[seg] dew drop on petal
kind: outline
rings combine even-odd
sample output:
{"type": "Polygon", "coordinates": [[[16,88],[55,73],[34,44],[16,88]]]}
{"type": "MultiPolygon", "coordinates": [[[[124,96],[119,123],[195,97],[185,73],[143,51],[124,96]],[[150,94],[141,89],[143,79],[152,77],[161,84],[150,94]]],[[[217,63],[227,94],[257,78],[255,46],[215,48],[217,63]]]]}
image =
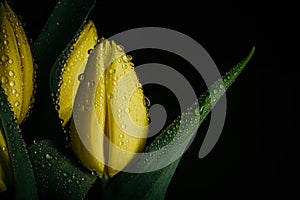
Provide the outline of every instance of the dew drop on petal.
{"type": "Polygon", "coordinates": [[[113,74],[117,71],[114,69],[110,69],[109,72],[111,74],[113,74]]]}
{"type": "Polygon", "coordinates": [[[14,72],[10,70],[8,74],[11,78],[12,77],[14,76],[14,72]]]}
{"type": "Polygon", "coordinates": [[[15,84],[15,82],[14,81],[10,81],[9,84],[12,88],[15,84]]]}
{"type": "Polygon", "coordinates": [[[84,79],[84,73],[83,73],[79,75],[78,78],[79,81],[83,81],[84,79]]]}
{"type": "Polygon", "coordinates": [[[2,61],[5,62],[9,60],[9,57],[6,55],[2,55],[1,58],[2,61]]]}
{"type": "Polygon", "coordinates": [[[20,104],[19,100],[18,102],[17,100],[14,104],[15,107],[18,107],[20,104]]]}

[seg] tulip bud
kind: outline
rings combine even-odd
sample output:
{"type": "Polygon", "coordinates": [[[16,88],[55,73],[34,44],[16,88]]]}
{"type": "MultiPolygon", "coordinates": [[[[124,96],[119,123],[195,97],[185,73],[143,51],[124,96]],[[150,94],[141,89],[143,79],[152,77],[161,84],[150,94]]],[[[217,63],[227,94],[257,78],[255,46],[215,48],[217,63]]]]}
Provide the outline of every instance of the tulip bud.
{"type": "Polygon", "coordinates": [[[62,124],[64,127],[71,117],[72,113],[72,109],[75,97],[79,84],[77,77],[83,72],[88,59],[89,53],[94,47],[97,43],[97,31],[95,26],[93,22],[89,21],[88,23],[84,25],[83,29],[80,34],[76,41],[71,48],[69,55],[66,61],[65,61],[63,69],[61,75],[61,82],[59,88],[58,100],[56,100],[57,108],[59,116],[62,121],[62,124]]]}
{"type": "MultiPolygon", "coordinates": [[[[0,122],[0,192],[2,192],[6,191],[7,187],[7,185],[12,185],[13,183],[13,174],[11,165],[10,160],[9,154],[7,148],[7,146],[3,130],[2,126],[2,122],[1,124],[0,122]]],[[[0,121],[1,122],[1,118],[0,121]]]]}
{"type": "Polygon", "coordinates": [[[134,157],[136,153],[143,151],[145,145],[148,129],[148,111],[145,102],[145,97],[131,61],[131,56],[125,54],[121,47],[112,42],[104,41],[97,45],[90,56],[83,77],[79,78],[82,80],[77,93],[74,108],[73,119],[71,122],[71,137],[72,147],[77,157],[85,167],[96,173],[101,177],[107,178],[113,176],[123,169],[134,157]],[[90,88],[94,88],[95,92],[91,95],[86,93],[90,88]],[[91,67],[94,72],[88,71],[91,67]],[[92,77],[96,78],[93,80],[88,80],[92,77]]]}
{"type": "Polygon", "coordinates": [[[13,111],[14,115],[18,120],[19,124],[25,119],[31,106],[33,100],[34,82],[33,78],[34,76],[33,61],[31,52],[29,44],[24,31],[20,22],[17,16],[10,7],[6,1],[0,3],[0,73],[1,85],[4,90],[13,111]]]}

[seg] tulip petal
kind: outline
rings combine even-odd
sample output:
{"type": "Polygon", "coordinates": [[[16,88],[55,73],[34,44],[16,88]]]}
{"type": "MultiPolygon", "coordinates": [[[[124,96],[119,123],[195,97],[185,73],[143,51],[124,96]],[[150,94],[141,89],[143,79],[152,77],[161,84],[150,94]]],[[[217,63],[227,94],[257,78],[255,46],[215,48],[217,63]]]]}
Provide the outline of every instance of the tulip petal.
{"type": "Polygon", "coordinates": [[[18,120],[18,123],[21,123],[26,117],[32,103],[33,89],[34,91],[33,82],[33,76],[34,74],[32,57],[29,45],[24,31],[20,22],[15,14],[6,1],[3,3],[1,3],[0,8],[1,12],[0,16],[2,23],[0,24],[2,31],[0,34],[0,53],[1,59],[0,72],[1,82],[10,103],[15,116],[18,120]]]}
{"type": "Polygon", "coordinates": [[[90,112],[78,111],[73,114],[74,120],[71,126],[72,147],[79,160],[89,169],[97,172],[100,177],[112,177],[126,166],[133,158],[137,152],[141,152],[144,148],[146,140],[148,128],[148,111],[144,103],[145,96],[142,91],[141,86],[134,71],[130,56],[126,55],[120,46],[106,40],[96,46],[89,58],[85,72],[85,78],[81,83],[78,90],[75,102],[77,102],[75,106],[85,105],[89,101],[94,103],[85,107],[91,107],[90,112]],[[93,97],[88,93],[90,85],[96,85],[96,91],[93,97]],[[82,131],[85,135],[80,137],[82,131]],[[85,159],[85,155],[88,155],[88,159],[85,159]]]}
{"type": "Polygon", "coordinates": [[[80,33],[79,37],[74,41],[76,41],[72,46],[70,51],[68,55],[69,55],[63,66],[60,77],[61,77],[61,81],[59,84],[59,89],[56,102],[57,106],[56,107],[58,111],[60,119],[62,120],[62,124],[64,127],[71,117],[72,113],[72,109],[76,93],[80,82],[78,78],[84,71],[85,66],[89,55],[89,51],[91,51],[97,43],[97,31],[95,26],[93,22],[89,21],[85,25],[80,33]]]}
{"type": "MultiPolygon", "coordinates": [[[[142,89],[131,62],[130,63],[131,57],[123,53],[106,69],[105,76],[105,82],[107,98],[107,105],[105,133],[110,140],[111,144],[106,155],[108,159],[108,174],[111,178],[113,176],[128,164],[135,154],[141,152],[144,148],[147,136],[148,128],[148,119],[147,115],[148,111],[145,105],[144,106],[145,98],[142,89]]],[[[116,49],[118,48],[116,44],[112,42],[112,48],[116,49]]]]}

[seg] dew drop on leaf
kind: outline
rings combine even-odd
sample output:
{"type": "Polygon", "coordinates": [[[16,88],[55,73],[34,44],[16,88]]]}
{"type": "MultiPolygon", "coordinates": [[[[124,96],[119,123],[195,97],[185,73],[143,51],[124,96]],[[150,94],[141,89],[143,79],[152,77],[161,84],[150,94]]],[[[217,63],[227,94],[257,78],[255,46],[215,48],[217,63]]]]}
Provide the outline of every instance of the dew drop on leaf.
{"type": "Polygon", "coordinates": [[[45,157],[47,160],[52,160],[53,158],[54,157],[50,154],[46,154],[45,157]]]}
{"type": "Polygon", "coordinates": [[[83,73],[79,75],[78,78],[79,81],[83,81],[84,79],[84,74],[83,73]]]}

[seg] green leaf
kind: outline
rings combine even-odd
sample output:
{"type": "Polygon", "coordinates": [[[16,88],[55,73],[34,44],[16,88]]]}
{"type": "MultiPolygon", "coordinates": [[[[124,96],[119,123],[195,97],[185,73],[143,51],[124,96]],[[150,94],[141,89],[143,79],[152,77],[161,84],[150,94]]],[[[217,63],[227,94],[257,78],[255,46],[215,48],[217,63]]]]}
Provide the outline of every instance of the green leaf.
{"type": "Polygon", "coordinates": [[[29,199],[33,200],[38,199],[37,192],[36,184],[32,167],[29,158],[25,143],[20,133],[19,125],[17,125],[17,121],[14,117],[9,104],[0,83],[0,127],[4,132],[13,169],[15,184],[15,189],[14,189],[16,200],[29,199]]]}
{"type": "Polygon", "coordinates": [[[29,148],[29,152],[34,168],[35,175],[39,186],[39,198],[44,199],[75,200],[84,199],[89,190],[92,186],[97,178],[98,177],[94,176],[77,162],[76,159],[72,160],[74,157],[71,150],[64,147],[58,146],[55,142],[48,140],[43,140],[33,145],[29,148]]]}
{"type": "Polygon", "coordinates": [[[200,125],[221,97],[235,80],[253,56],[255,47],[254,46],[249,55],[239,63],[233,67],[223,76],[221,80],[218,80],[205,92],[184,112],[179,116],[146,148],[145,153],[149,153],[145,156],[141,156],[132,164],[128,166],[126,170],[133,166],[138,166],[138,171],[150,171],[146,173],[139,173],[135,174],[126,172],[122,172],[113,178],[108,184],[104,194],[106,199],[128,199],[132,200],[139,199],[164,199],[168,186],[172,178],[180,159],[200,125]],[[164,168],[152,171],[156,166],[166,166],[164,168]]]}
{"type": "Polygon", "coordinates": [[[42,139],[53,139],[62,143],[64,142],[64,136],[58,116],[53,103],[49,86],[49,75],[53,65],[65,48],[70,44],[84,24],[87,19],[88,15],[95,4],[96,0],[60,0],[56,5],[41,32],[35,41],[32,47],[33,57],[38,67],[36,71],[37,75],[36,80],[37,87],[35,97],[35,104],[32,111],[31,119],[39,119],[40,123],[35,123],[35,120],[29,120],[25,122],[27,127],[31,127],[30,130],[33,138],[41,140],[42,139]]]}
{"type": "Polygon", "coordinates": [[[36,40],[33,45],[33,54],[36,61],[39,64],[40,68],[48,68],[49,72],[43,72],[48,76],[50,69],[58,57],[65,48],[74,37],[78,31],[82,26],[86,20],[89,13],[94,6],[96,1],[94,0],[60,0],[55,7],[42,30],[40,34],[36,40]]]}

